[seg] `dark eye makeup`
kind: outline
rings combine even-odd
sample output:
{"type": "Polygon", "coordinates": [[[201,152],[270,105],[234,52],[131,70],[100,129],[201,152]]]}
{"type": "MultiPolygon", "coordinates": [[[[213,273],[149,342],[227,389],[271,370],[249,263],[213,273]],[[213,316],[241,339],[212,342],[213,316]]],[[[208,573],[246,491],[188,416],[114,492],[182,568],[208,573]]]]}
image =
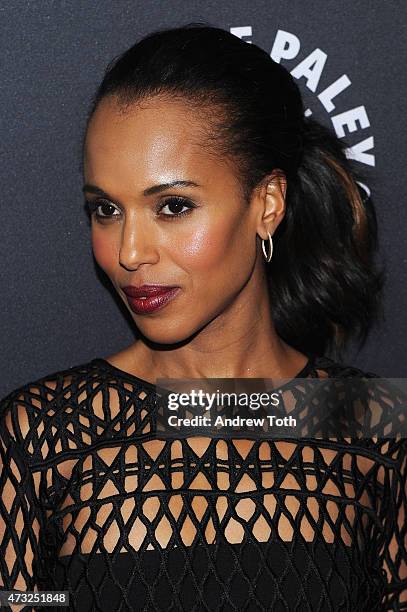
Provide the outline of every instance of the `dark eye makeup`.
{"type": "MultiPolygon", "coordinates": [[[[180,196],[170,196],[157,203],[156,210],[157,214],[159,217],[171,220],[187,215],[197,206],[190,201],[190,200],[180,196]],[[173,211],[169,214],[160,212],[166,207],[173,211]],[[183,208],[187,209],[183,211],[178,210],[183,208]]],[[[98,220],[107,219],[112,219],[115,217],[119,217],[121,213],[117,207],[108,201],[100,198],[93,200],[86,200],[85,203],[90,214],[95,216],[98,220]],[[116,210],[120,214],[113,214],[116,210]]]]}

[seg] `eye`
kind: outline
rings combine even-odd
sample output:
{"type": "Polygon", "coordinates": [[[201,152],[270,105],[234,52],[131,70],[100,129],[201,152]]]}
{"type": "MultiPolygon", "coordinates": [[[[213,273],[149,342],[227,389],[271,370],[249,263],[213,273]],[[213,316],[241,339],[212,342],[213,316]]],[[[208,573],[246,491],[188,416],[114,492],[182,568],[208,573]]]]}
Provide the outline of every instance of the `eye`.
{"type": "Polygon", "coordinates": [[[86,204],[91,215],[94,213],[97,218],[105,218],[107,219],[120,215],[120,212],[114,205],[107,201],[103,200],[94,200],[92,201],[86,201],[86,204]],[[109,212],[112,213],[112,211],[117,211],[118,215],[109,214],[109,212]]]}
{"type": "MultiPolygon", "coordinates": [[[[179,196],[171,196],[162,201],[157,208],[158,216],[169,219],[179,218],[191,212],[192,209],[196,207],[190,200],[179,196]],[[161,213],[164,208],[168,208],[169,212],[161,213]]],[[[105,219],[110,219],[121,215],[121,211],[108,200],[96,200],[86,201],[86,204],[91,215],[95,213],[95,217],[100,220],[105,219]]]]}
{"type": "Polygon", "coordinates": [[[172,196],[164,200],[158,208],[158,212],[164,217],[180,217],[190,213],[195,206],[192,202],[182,197],[178,196],[172,196]],[[162,210],[167,207],[170,213],[161,213],[162,210]],[[182,208],[186,208],[187,209],[182,211],[182,208]]]}

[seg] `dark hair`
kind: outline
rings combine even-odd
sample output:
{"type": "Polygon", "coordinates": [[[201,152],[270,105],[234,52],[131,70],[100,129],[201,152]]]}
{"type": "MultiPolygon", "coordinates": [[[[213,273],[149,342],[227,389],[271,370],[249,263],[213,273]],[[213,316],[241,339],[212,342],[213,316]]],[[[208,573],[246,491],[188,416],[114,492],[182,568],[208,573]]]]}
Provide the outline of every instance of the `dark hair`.
{"type": "Polygon", "coordinates": [[[193,109],[208,110],[203,144],[207,149],[235,163],[244,196],[247,200],[255,186],[275,169],[282,169],[287,178],[286,213],[273,237],[275,247],[273,258],[266,266],[269,274],[273,322],[277,332],[287,343],[305,353],[324,354],[330,348],[340,353],[349,339],[356,338],[362,346],[380,310],[383,275],[374,262],[374,252],[377,246],[377,225],[373,203],[363,200],[352,165],[344,153],[346,144],[327,128],[310,118],[306,118],[299,88],[290,73],[255,44],[249,44],[221,28],[194,22],[181,27],[158,30],[148,35],[110,63],[92,101],[88,122],[100,101],[107,96],[114,96],[123,107],[156,95],[170,99],[180,98],[193,109]]]}

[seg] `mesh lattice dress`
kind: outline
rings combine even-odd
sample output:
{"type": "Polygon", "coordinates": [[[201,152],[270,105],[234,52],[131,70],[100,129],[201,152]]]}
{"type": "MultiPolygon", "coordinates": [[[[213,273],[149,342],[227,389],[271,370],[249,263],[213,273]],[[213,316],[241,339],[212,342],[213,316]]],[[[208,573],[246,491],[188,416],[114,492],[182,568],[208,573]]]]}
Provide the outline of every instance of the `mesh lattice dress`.
{"type": "MultiPolygon", "coordinates": [[[[406,439],[361,440],[350,443],[309,439],[260,439],[256,440],[209,438],[160,439],[153,431],[156,387],[100,358],[50,375],[16,389],[1,401],[0,450],[3,464],[0,482],[0,577],[2,590],[70,590],[70,611],[189,611],[342,611],[407,610],[406,527],[406,439]]],[[[298,377],[375,377],[324,358],[311,358],[298,377]]]]}

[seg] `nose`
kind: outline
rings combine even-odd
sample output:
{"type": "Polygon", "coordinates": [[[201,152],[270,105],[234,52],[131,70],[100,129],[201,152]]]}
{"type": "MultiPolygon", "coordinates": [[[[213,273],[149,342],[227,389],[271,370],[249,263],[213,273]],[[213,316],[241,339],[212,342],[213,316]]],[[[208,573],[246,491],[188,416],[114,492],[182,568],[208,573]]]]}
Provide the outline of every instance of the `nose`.
{"type": "Polygon", "coordinates": [[[159,259],[158,250],[154,244],[153,231],[149,231],[139,218],[131,217],[127,217],[123,226],[120,248],[119,259],[120,264],[125,268],[131,270],[137,269],[141,265],[145,263],[156,263],[159,259]]]}

